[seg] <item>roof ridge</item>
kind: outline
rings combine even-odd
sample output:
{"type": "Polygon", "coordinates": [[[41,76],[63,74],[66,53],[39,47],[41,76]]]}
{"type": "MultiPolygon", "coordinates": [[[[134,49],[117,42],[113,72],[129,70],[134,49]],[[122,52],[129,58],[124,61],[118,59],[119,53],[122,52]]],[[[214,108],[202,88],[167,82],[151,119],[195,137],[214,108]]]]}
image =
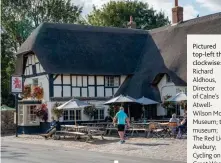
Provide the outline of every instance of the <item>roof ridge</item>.
{"type": "Polygon", "coordinates": [[[211,15],[206,15],[204,16],[191,19],[181,22],[175,25],[171,24],[166,26],[161,27],[152,29],[153,30],[147,30],[151,33],[155,33],[167,30],[169,28],[184,27],[182,26],[193,25],[198,23],[202,23],[209,20],[213,20],[216,19],[221,18],[221,12],[217,12],[219,13],[209,14],[211,15]]]}
{"type": "Polygon", "coordinates": [[[74,30],[78,31],[78,30],[82,31],[86,31],[101,32],[107,32],[124,33],[128,33],[133,34],[131,33],[138,34],[147,34],[147,31],[140,29],[133,29],[123,28],[115,27],[99,26],[87,25],[77,24],[61,23],[57,23],[45,22],[40,25],[47,27],[46,28],[62,29],[69,30],[74,30]]]}
{"type": "Polygon", "coordinates": [[[181,23],[180,22],[181,26],[183,24],[189,23],[187,24],[193,24],[206,21],[209,19],[209,20],[214,19],[221,18],[221,12],[216,13],[212,14],[211,14],[200,17],[195,18],[184,21],[181,23]]]}

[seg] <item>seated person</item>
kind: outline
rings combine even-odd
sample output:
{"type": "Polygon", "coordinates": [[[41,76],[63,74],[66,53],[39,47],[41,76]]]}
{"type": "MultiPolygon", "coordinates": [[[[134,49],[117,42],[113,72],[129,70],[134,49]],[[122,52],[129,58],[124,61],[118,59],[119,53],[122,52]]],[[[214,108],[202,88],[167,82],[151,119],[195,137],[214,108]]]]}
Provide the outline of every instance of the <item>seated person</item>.
{"type": "Polygon", "coordinates": [[[50,124],[50,128],[45,132],[48,133],[55,128],[56,124],[56,121],[52,115],[51,120],[52,120],[50,124]]]}
{"type": "Polygon", "coordinates": [[[46,138],[51,137],[57,132],[55,131],[60,131],[60,122],[59,121],[55,121],[54,118],[53,116],[52,119],[51,126],[49,130],[47,130],[46,134],[41,135],[45,137],[46,138]]]}
{"type": "Polygon", "coordinates": [[[182,131],[187,128],[187,115],[185,112],[184,117],[183,121],[182,119],[181,125],[180,125],[177,127],[178,131],[178,133],[177,138],[181,138],[182,136],[182,131]]]}
{"type": "Polygon", "coordinates": [[[176,118],[176,114],[172,114],[172,118],[170,118],[169,122],[176,122],[178,126],[179,124],[179,119],[176,118]]]}
{"type": "Polygon", "coordinates": [[[176,118],[176,114],[174,114],[176,113],[172,114],[172,118],[170,118],[169,122],[173,124],[170,125],[169,123],[169,127],[172,133],[172,135],[174,135],[175,136],[177,132],[177,127],[179,124],[180,120],[176,118]]]}

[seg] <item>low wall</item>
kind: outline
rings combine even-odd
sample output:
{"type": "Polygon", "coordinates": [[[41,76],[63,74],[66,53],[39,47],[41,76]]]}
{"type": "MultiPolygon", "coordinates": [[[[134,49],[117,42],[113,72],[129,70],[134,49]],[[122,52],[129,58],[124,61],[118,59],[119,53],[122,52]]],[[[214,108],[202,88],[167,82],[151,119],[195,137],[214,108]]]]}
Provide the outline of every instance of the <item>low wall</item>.
{"type": "Polygon", "coordinates": [[[1,111],[1,135],[5,135],[14,134],[16,129],[16,125],[14,123],[14,112],[16,111],[10,110],[11,111],[7,110],[5,111],[1,111]]]}

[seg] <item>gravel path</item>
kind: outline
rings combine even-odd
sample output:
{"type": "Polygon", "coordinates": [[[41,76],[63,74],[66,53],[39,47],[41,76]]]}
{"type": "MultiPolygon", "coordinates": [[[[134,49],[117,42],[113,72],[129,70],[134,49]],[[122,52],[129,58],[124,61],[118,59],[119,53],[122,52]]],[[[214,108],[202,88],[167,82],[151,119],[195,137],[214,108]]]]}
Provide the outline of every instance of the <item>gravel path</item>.
{"type": "Polygon", "coordinates": [[[148,158],[159,159],[178,161],[186,162],[187,158],[187,140],[185,139],[180,140],[174,139],[158,139],[136,138],[131,138],[127,140],[125,144],[118,144],[119,139],[115,137],[105,137],[105,140],[100,140],[99,136],[96,140],[88,143],[86,143],[82,140],[75,141],[72,139],[68,139],[54,140],[52,139],[46,140],[40,136],[34,135],[19,135],[18,139],[14,136],[6,136],[1,138],[2,141],[7,140],[32,144],[42,144],[52,146],[56,146],[60,148],[65,147],[69,148],[82,149],[86,149],[86,150],[99,152],[117,154],[131,156],[136,156],[148,158]]]}

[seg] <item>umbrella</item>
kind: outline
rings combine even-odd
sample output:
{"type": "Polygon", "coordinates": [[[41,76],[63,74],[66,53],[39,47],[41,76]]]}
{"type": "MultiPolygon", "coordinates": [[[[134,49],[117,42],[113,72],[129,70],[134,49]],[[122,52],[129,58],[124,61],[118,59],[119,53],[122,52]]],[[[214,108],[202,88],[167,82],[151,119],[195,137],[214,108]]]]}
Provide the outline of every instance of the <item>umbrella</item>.
{"type": "Polygon", "coordinates": [[[14,108],[12,108],[5,105],[2,105],[1,107],[1,111],[14,110],[16,109],[14,108]]]}
{"type": "Polygon", "coordinates": [[[137,102],[143,105],[147,105],[158,104],[158,102],[152,100],[143,96],[142,98],[138,99],[137,98],[137,102]]]}
{"type": "MultiPolygon", "coordinates": [[[[137,102],[143,105],[143,111],[144,109],[144,105],[148,105],[157,104],[159,103],[143,96],[142,98],[138,99],[137,98],[137,102]]],[[[144,119],[145,117],[145,112],[144,114],[144,119]]]]}
{"type": "MultiPolygon", "coordinates": [[[[187,97],[185,93],[181,92],[177,94],[177,95],[166,100],[168,102],[176,102],[177,103],[182,101],[186,101],[187,99],[187,97]]],[[[178,106],[177,104],[176,107],[178,106]]],[[[177,110],[176,111],[177,113],[177,110]]]]}
{"type": "Polygon", "coordinates": [[[187,97],[185,93],[181,92],[182,93],[179,93],[175,96],[168,99],[165,101],[172,102],[177,102],[186,101],[187,99],[187,97]]]}
{"type": "MultiPolygon", "coordinates": [[[[108,105],[116,103],[137,103],[137,100],[129,96],[126,96],[120,95],[116,97],[111,99],[111,100],[108,101],[104,103],[104,105],[108,105]]],[[[130,117],[130,110],[128,105],[128,109],[129,119],[130,117]]]]}
{"type": "Polygon", "coordinates": [[[73,99],[57,107],[57,109],[74,109],[75,113],[75,126],[77,124],[76,121],[76,109],[81,108],[82,108],[86,107],[91,106],[91,105],[85,102],[81,101],[77,99],[73,99]]]}

